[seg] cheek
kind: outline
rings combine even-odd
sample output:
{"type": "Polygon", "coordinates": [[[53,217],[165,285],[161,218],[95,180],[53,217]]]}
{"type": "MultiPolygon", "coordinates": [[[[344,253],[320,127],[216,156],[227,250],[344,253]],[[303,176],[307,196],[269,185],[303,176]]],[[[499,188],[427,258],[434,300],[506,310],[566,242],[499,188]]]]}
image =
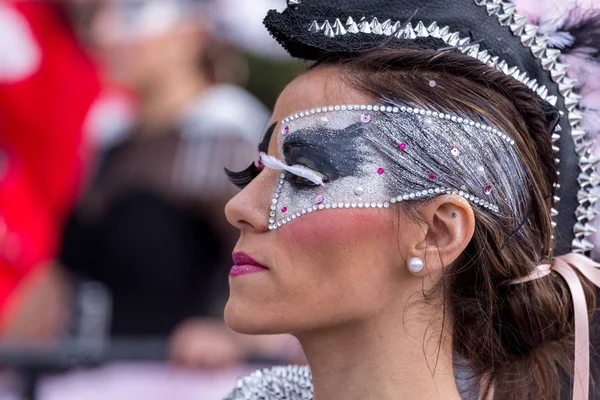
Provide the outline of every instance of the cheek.
{"type": "Polygon", "coordinates": [[[397,213],[393,210],[343,209],[345,210],[322,210],[298,219],[278,231],[278,243],[294,259],[294,263],[303,271],[303,279],[317,280],[331,278],[331,286],[353,286],[359,283],[358,281],[366,277],[370,280],[377,280],[379,273],[384,274],[389,263],[395,263],[398,258],[397,229],[397,213]]]}

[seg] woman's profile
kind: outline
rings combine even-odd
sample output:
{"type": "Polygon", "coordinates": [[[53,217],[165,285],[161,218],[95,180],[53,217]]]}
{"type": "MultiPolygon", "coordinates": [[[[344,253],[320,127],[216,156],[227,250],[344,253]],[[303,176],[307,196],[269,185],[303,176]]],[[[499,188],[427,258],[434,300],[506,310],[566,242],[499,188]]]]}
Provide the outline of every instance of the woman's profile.
{"type": "Polygon", "coordinates": [[[560,57],[577,55],[585,45],[588,62],[598,55],[586,26],[598,24],[597,13],[580,14],[576,27],[565,20],[560,34],[540,27],[516,12],[514,4],[483,0],[429,1],[353,1],[295,0],[281,13],[271,11],[264,20],[268,30],[292,56],[315,61],[309,70],[291,82],[277,100],[270,126],[260,146],[260,164],[228,175],[243,189],[226,206],[226,217],[241,233],[233,254],[234,265],[230,273],[230,297],[225,310],[226,323],[235,331],[250,334],[291,333],[300,341],[310,366],[273,367],[240,379],[228,399],[525,399],[588,399],[590,375],[588,314],[595,306],[595,286],[600,286],[600,265],[592,261],[596,190],[600,178],[594,171],[593,140],[575,81],[560,57]],[[464,363],[468,384],[456,384],[464,363]]]}

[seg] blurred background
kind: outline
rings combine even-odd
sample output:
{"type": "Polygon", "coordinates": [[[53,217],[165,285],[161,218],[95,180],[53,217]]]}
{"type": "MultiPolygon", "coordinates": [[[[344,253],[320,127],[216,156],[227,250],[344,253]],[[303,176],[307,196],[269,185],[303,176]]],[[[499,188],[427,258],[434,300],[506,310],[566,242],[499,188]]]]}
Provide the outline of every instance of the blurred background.
{"type": "Polygon", "coordinates": [[[177,399],[220,399],[232,389],[236,378],[260,367],[280,363],[303,363],[302,352],[295,340],[289,336],[252,337],[235,334],[223,324],[222,313],[228,294],[228,273],[237,232],[225,222],[223,206],[236,191],[222,169],[243,170],[257,160],[257,145],[265,130],[278,92],[306,66],[291,60],[261,25],[267,10],[285,8],[285,0],[0,0],[0,400],[177,399]]]}

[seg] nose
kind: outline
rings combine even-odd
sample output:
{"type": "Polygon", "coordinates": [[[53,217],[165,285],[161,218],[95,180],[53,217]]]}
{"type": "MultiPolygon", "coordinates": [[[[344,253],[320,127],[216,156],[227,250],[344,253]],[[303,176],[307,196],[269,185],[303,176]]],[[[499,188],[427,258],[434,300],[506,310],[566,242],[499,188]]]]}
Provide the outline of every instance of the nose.
{"type": "Polygon", "coordinates": [[[277,175],[276,171],[265,169],[251,182],[227,203],[225,210],[225,214],[229,223],[241,231],[245,231],[264,232],[268,231],[268,222],[271,202],[271,198],[276,182],[277,175]]]}

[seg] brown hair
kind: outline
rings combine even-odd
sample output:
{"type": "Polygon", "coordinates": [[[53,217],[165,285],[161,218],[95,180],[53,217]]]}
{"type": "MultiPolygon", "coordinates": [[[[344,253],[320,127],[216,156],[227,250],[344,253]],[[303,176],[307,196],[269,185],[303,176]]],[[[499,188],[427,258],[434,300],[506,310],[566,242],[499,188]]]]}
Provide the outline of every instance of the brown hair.
{"type": "MultiPolygon", "coordinates": [[[[502,218],[474,207],[476,226],[474,236],[461,256],[445,269],[444,277],[431,294],[443,295],[453,331],[453,350],[467,360],[485,397],[494,386],[494,399],[559,399],[561,378],[572,372],[573,336],[573,312],[570,293],[564,280],[556,274],[529,283],[507,286],[504,281],[529,275],[537,265],[551,261],[553,243],[551,214],[552,196],[557,176],[550,134],[541,106],[531,90],[521,83],[501,72],[455,50],[439,50],[411,45],[413,48],[378,48],[353,57],[328,56],[317,63],[315,67],[339,67],[347,83],[378,100],[415,103],[423,107],[464,113],[473,118],[480,116],[500,127],[515,140],[518,153],[528,177],[529,187],[523,187],[525,207],[529,212],[523,220],[502,218]],[[435,89],[428,84],[432,79],[436,82],[435,89]]],[[[582,279],[591,310],[595,303],[594,291],[587,280],[582,279]]]]}

